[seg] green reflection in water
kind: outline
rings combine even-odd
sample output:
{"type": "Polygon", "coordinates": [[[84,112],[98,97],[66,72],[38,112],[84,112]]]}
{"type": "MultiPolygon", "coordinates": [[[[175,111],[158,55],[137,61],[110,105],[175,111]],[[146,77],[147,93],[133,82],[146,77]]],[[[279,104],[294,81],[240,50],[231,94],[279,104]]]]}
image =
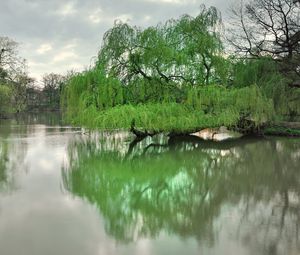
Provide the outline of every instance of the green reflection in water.
{"type": "Polygon", "coordinates": [[[9,141],[7,140],[9,136],[10,130],[9,126],[5,127],[1,126],[0,129],[1,134],[0,137],[0,191],[3,192],[8,192],[13,189],[14,189],[14,179],[13,177],[14,173],[8,170],[8,166],[10,163],[10,156],[12,152],[11,149],[11,145],[9,141]]]}
{"type": "Polygon", "coordinates": [[[0,191],[1,189],[3,184],[7,182],[8,180],[7,174],[6,171],[6,165],[8,158],[8,148],[7,143],[1,140],[0,143],[0,191]]]}
{"type": "Polygon", "coordinates": [[[225,220],[223,215],[228,215],[228,210],[234,214],[236,226],[234,238],[248,246],[255,246],[255,251],[265,254],[273,254],[283,248],[300,247],[298,230],[300,203],[300,139],[270,138],[262,139],[248,138],[217,143],[190,138],[174,140],[160,137],[156,141],[146,140],[131,147],[121,134],[110,139],[104,133],[103,137],[78,141],[70,145],[69,150],[71,161],[70,167],[63,172],[65,187],[77,196],[84,198],[97,206],[105,221],[106,232],[121,242],[130,242],[143,237],[154,238],[163,233],[175,235],[185,238],[193,237],[200,242],[204,241],[212,247],[218,240],[218,232],[216,225],[225,220]]]}

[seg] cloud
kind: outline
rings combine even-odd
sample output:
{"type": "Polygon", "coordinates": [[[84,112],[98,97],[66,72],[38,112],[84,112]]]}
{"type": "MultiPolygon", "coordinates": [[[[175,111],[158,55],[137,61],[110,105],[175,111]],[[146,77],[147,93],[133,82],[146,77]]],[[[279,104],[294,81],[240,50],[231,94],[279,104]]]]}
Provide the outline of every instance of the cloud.
{"type": "Polygon", "coordinates": [[[54,56],[53,61],[55,63],[67,60],[73,60],[78,58],[78,55],[75,53],[71,51],[64,51],[62,52],[61,52],[54,56]]]}
{"type": "Polygon", "coordinates": [[[116,20],[119,20],[123,22],[130,22],[133,18],[133,16],[129,14],[122,14],[118,16],[117,15],[116,20]]]}
{"type": "Polygon", "coordinates": [[[47,53],[47,52],[52,50],[52,45],[48,43],[44,44],[40,45],[41,46],[37,49],[37,53],[39,54],[43,54],[47,53]]]}
{"type": "Polygon", "coordinates": [[[96,24],[100,23],[102,19],[101,16],[103,13],[102,9],[100,8],[97,9],[97,10],[93,12],[89,15],[89,19],[92,23],[96,23],[96,24]]]}
{"type": "Polygon", "coordinates": [[[61,8],[58,10],[58,14],[64,16],[66,16],[71,15],[76,13],[77,11],[74,6],[74,3],[72,2],[68,2],[70,3],[63,4],[61,8]]]}

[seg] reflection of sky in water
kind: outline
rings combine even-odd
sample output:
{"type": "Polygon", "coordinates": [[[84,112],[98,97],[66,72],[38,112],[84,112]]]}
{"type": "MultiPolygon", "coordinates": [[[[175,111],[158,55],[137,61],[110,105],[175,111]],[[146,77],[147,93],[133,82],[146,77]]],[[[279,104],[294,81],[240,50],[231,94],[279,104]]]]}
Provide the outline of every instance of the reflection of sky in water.
{"type": "MultiPolygon", "coordinates": [[[[133,242],[125,243],[116,240],[113,235],[108,235],[105,226],[106,220],[97,206],[84,197],[80,197],[71,193],[65,189],[61,174],[62,168],[69,169],[72,164],[69,160],[69,156],[73,154],[73,161],[82,155],[70,150],[69,145],[76,140],[79,145],[87,146],[90,140],[101,141],[95,145],[97,151],[118,151],[123,158],[127,151],[130,140],[125,132],[109,136],[108,140],[100,134],[94,133],[88,134],[77,129],[54,127],[41,125],[21,126],[15,125],[8,127],[10,131],[2,132],[5,127],[1,127],[0,139],[1,149],[1,157],[6,157],[5,172],[9,179],[0,190],[0,243],[1,255],[80,254],[92,255],[97,254],[206,254],[210,255],[219,254],[227,255],[236,254],[275,254],[275,247],[278,242],[277,254],[296,254],[300,251],[298,242],[295,237],[296,233],[295,222],[299,222],[292,210],[299,210],[299,190],[288,190],[289,210],[286,212],[285,223],[287,227],[282,229],[282,233],[278,233],[285,201],[279,189],[272,199],[265,199],[264,194],[259,202],[252,198],[241,197],[242,199],[230,199],[220,202],[220,207],[212,221],[212,236],[205,237],[205,232],[201,241],[191,236],[183,237],[162,228],[158,235],[154,237],[140,236],[139,234],[144,225],[149,223],[141,212],[136,213],[137,217],[135,224],[131,224],[129,232],[133,234],[133,242]],[[7,156],[3,151],[7,145],[7,156]]],[[[224,158],[233,157],[240,160],[246,160],[242,149],[234,148],[204,148],[200,151],[210,155],[212,162],[205,160],[198,163],[208,168],[207,175],[214,176],[213,168],[221,166],[224,158]]],[[[195,182],[184,167],[167,181],[170,188],[163,196],[168,197],[183,190],[188,186],[193,186],[195,182]]],[[[193,152],[199,145],[184,144],[180,147],[181,153],[193,152]]],[[[286,143],[276,140],[275,147],[279,153],[286,151],[286,143]]],[[[138,145],[134,150],[135,155],[139,155],[143,146],[151,144],[150,140],[138,145]]],[[[300,159],[299,146],[289,154],[295,161],[300,159]]],[[[210,190],[206,195],[204,201],[208,206],[215,190],[210,190]]],[[[174,211],[177,220],[183,222],[187,219],[180,211],[174,211]]],[[[146,151],[150,154],[156,152],[162,153],[168,149],[163,147],[146,151]]],[[[144,200],[153,201],[153,194],[149,191],[144,194],[144,200]]],[[[165,142],[165,138],[158,137],[158,142],[165,142]]],[[[195,173],[197,173],[197,165],[195,160],[195,173]]],[[[177,159],[179,168],[181,160],[177,159]]],[[[198,194],[194,194],[196,201],[198,194]]],[[[202,183],[202,179],[196,181],[202,183]]],[[[252,191],[246,194],[256,193],[252,191]]]]}
{"type": "Polygon", "coordinates": [[[29,132],[9,136],[5,139],[9,144],[9,154],[8,158],[7,171],[15,174],[16,185],[17,189],[10,192],[0,195],[0,240],[1,254],[97,254],[97,245],[99,237],[105,240],[105,236],[101,229],[101,222],[97,214],[95,214],[93,208],[79,199],[74,198],[64,192],[62,187],[60,173],[62,166],[67,158],[67,152],[66,148],[68,140],[76,134],[71,130],[66,130],[64,134],[42,126],[29,127],[29,132]]]}

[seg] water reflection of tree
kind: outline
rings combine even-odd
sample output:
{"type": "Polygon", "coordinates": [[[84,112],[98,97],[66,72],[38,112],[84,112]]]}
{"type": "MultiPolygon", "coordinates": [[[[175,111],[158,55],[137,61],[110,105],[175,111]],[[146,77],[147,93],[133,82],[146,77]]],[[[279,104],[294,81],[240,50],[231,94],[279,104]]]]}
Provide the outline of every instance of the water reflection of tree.
{"type": "Polygon", "coordinates": [[[8,159],[7,158],[7,150],[8,152],[7,144],[2,141],[0,141],[0,189],[2,185],[7,182],[8,176],[7,178],[6,168],[6,164],[8,159]]]}
{"type": "MultiPolygon", "coordinates": [[[[9,120],[0,120],[0,192],[7,192],[16,189],[15,177],[17,170],[20,166],[24,164],[24,159],[28,148],[28,144],[22,140],[34,132],[35,129],[34,126],[26,125],[20,125],[17,120],[13,119],[9,120]]],[[[24,168],[20,167],[25,171],[28,169],[24,168]]]]}
{"type": "Polygon", "coordinates": [[[299,217],[300,207],[300,149],[299,140],[289,140],[285,139],[277,140],[271,139],[262,146],[249,147],[249,151],[243,151],[244,164],[240,166],[240,170],[235,171],[232,177],[232,182],[234,187],[238,187],[238,183],[243,184],[235,191],[240,194],[237,198],[245,201],[245,216],[242,224],[247,224],[247,231],[244,230],[243,238],[250,244],[261,248],[262,254],[289,254],[284,249],[288,247],[298,247],[300,250],[299,235],[299,225],[300,221],[299,217]],[[265,209],[254,218],[254,212],[261,210],[262,202],[265,209]]]}
{"type": "Polygon", "coordinates": [[[171,139],[161,147],[157,143],[143,142],[139,150],[131,150],[131,156],[127,157],[117,151],[102,151],[100,146],[92,142],[72,144],[70,152],[77,152],[77,159],[68,171],[64,171],[65,185],[70,191],[79,196],[87,199],[98,206],[106,221],[106,230],[117,239],[123,241],[131,241],[141,236],[154,237],[163,231],[171,234],[175,234],[185,238],[194,237],[200,241],[209,241],[213,243],[215,238],[214,221],[219,216],[224,205],[241,206],[242,211],[239,232],[239,236],[245,244],[274,252],[293,238],[297,241],[299,219],[298,214],[300,207],[300,178],[298,170],[300,161],[300,151],[299,140],[276,139],[263,140],[249,139],[219,143],[208,142],[192,139],[183,141],[171,139]],[[258,213],[262,208],[264,213],[258,213]]]}
{"type": "Polygon", "coordinates": [[[10,149],[10,145],[8,141],[0,138],[0,192],[5,191],[7,192],[8,191],[14,188],[14,177],[13,179],[14,172],[9,170],[13,170],[14,169],[9,169],[10,160],[9,157],[11,152],[10,149]]]}
{"type": "Polygon", "coordinates": [[[26,125],[32,125],[37,124],[42,125],[40,124],[53,126],[57,125],[61,125],[62,121],[61,120],[61,116],[59,112],[41,112],[43,113],[35,112],[37,113],[32,113],[20,114],[16,116],[15,121],[16,123],[26,125]]]}

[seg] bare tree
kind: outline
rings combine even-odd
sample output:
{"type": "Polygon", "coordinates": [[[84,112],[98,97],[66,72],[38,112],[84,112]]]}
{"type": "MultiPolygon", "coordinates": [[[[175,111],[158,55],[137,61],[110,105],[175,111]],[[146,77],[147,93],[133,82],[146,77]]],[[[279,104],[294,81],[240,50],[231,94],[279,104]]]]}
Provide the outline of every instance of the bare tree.
{"type": "Polygon", "coordinates": [[[21,73],[23,73],[26,69],[26,63],[25,59],[21,58],[19,55],[18,50],[19,44],[13,40],[7,37],[0,37],[0,69],[1,77],[4,78],[4,76],[8,79],[12,80],[21,73]]]}
{"type": "MultiPolygon", "coordinates": [[[[231,12],[233,16],[230,31],[229,41],[234,47],[236,51],[250,57],[270,56],[279,63],[279,67],[282,73],[289,76],[292,80],[299,79],[300,75],[300,0],[241,0],[238,4],[232,8],[231,12]]],[[[299,86],[297,81],[295,86],[299,86]]]]}
{"type": "Polygon", "coordinates": [[[49,74],[45,74],[42,79],[43,87],[43,91],[47,99],[47,103],[52,107],[59,107],[60,97],[60,93],[61,87],[63,84],[65,80],[65,77],[59,74],[51,73],[49,74]]]}
{"type": "Polygon", "coordinates": [[[291,0],[253,0],[245,1],[241,0],[238,5],[232,8],[233,19],[234,23],[231,29],[231,37],[229,40],[238,52],[242,52],[254,56],[260,56],[269,55],[276,59],[288,58],[290,59],[300,54],[300,6],[299,1],[291,0]]]}
{"type": "Polygon", "coordinates": [[[44,86],[44,89],[51,89],[53,90],[58,89],[61,84],[64,80],[64,76],[60,75],[61,74],[50,73],[48,74],[44,74],[43,79],[42,77],[42,82],[44,86]]]}
{"type": "Polygon", "coordinates": [[[26,105],[28,100],[28,95],[27,90],[35,86],[35,79],[31,77],[30,77],[25,73],[21,73],[23,74],[18,74],[15,78],[15,80],[12,87],[12,103],[16,111],[17,112],[21,112],[26,109],[26,105]]]}
{"type": "Polygon", "coordinates": [[[18,47],[19,49],[19,44],[13,40],[7,37],[0,37],[0,83],[4,85],[9,89],[10,93],[10,101],[11,107],[14,111],[19,112],[25,110],[26,106],[27,88],[35,82],[34,79],[30,78],[27,73],[27,67],[25,59],[19,56],[18,47]]]}

